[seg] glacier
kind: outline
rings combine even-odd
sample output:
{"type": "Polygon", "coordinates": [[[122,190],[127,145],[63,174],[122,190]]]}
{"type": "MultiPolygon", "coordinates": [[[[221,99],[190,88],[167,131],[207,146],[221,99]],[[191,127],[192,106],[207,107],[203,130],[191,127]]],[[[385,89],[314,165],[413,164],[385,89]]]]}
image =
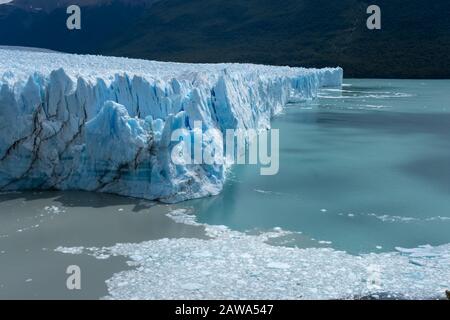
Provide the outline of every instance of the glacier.
{"type": "Polygon", "coordinates": [[[315,98],[320,87],[338,87],[342,85],[343,70],[338,68],[311,69],[244,64],[192,64],[149,61],[134,59],[19,50],[0,49],[0,191],[35,189],[84,190],[110,193],[170,203],[217,194],[222,190],[227,170],[227,166],[191,164],[182,166],[173,164],[169,153],[174,144],[170,138],[172,131],[181,128],[192,129],[195,121],[202,121],[203,129],[216,128],[223,132],[228,129],[270,129],[270,120],[289,102],[315,98]]]}

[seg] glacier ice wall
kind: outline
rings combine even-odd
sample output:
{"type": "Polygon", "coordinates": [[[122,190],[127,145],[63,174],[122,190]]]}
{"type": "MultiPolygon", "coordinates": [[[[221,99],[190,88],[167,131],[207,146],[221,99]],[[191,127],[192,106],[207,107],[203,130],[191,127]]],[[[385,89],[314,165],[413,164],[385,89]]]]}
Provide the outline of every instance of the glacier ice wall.
{"type": "Polygon", "coordinates": [[[170,139],[171,131],[180,128],[192,128],[195,121],[202,121],[204,129],[269,128],[271,117],[278,112],[290,101],[314,98],[321,86],[341,86],[343,73],[341,68],[311,69],[241,64],[183,64],[110,57],[73,55],[0,49],[0,190],[46,189],[99,191],[168,202],[175,202],[219,193],[224,183],[226,169],[222,166],[200,165],[174,165],[170,159],[170,151],[174,144],[170,139]]]}

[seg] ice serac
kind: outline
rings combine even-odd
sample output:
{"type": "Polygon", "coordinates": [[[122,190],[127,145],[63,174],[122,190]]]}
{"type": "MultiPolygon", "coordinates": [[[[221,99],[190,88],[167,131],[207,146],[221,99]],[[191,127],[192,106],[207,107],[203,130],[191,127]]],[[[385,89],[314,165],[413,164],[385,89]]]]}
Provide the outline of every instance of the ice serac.
{"type": "Polygon", "coordinates": [[[202,121],[204,130],[215,128],[222,130],[240,128],[269,129],[271,117],[282,110],[283,106],[291,101],[314,98],[321,86],[341,86],[343,73],[341,68],[310,69],[242,64],[183,64],[110,57],[76,55],[0,49],[0,190],[46,189],[98,191],[170,202],[217,194],[221,191],[225,179],[226,167],[206,165],[174,165],[170,158],[171,149],[175,143],[170,140],[171,132],[179,128],[193,129],[195,121],[202,121]]]}

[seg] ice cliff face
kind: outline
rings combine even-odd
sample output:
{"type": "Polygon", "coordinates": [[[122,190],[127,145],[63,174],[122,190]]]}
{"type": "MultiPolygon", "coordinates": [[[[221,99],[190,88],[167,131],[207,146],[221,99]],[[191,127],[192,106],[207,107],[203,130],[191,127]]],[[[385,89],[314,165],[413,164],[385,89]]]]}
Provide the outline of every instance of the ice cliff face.
{"type": "Polygon", "coordinates": [[[0,48],[0,190],[41,189],[74,189],[96,191],[173,202],[220,193],[225,177],[225,168],[221,166],[201,165],[174,166],[170,158],[170,151],[174,144],[170,139],[171,131],[180,128],[192,129],[194,121],[202,121],[204,129],[215,128],[222,130],[237,128],[268,128],[272,116],[291,100],[314,98],[321,86],[340,86],[342,81],[342,68],[309,69],[238,64],[190,64],[168,63],[120,58],[6,50],[0,48]]]}

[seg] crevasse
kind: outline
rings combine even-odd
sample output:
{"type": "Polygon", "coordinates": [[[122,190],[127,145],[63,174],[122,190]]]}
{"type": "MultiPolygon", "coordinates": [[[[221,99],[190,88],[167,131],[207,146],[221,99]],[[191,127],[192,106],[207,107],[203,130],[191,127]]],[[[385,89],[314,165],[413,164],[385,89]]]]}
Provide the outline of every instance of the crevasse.
{"type": "Polygon", "coordinates": [[[271,117],[278,112],[290,101],[314,98],[321,86],[341,86],[343,73],[342,68],[311,69],[241,64],[185,64],[110,57],[88,56],[0,49],[0,190],[45,189],[99,191],[168,202],[174,202],[220,193],[225,179],[224,166],[198,165],[174,165],[169,156],[174,143],[170,139],[171,131],[180,128],[192,129],[194,121],[202,121],[204,129],[269,128],[271,117]]]}

